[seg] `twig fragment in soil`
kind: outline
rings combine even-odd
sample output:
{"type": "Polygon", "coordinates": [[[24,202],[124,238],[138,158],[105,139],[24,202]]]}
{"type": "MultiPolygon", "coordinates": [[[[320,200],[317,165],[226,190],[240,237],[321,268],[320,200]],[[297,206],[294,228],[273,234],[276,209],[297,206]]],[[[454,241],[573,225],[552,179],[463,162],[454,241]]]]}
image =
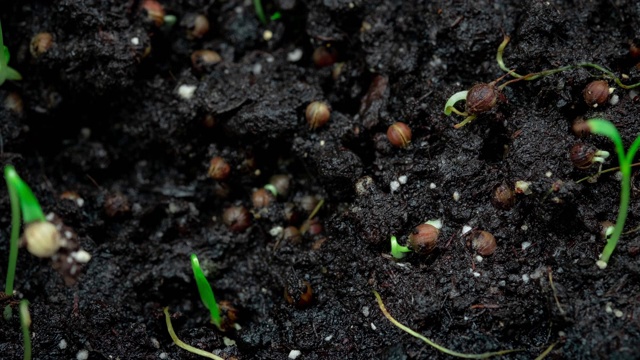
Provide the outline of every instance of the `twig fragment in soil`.
{"type": "Polygon", "coordinates": [[[380,309],[386,318],[390,321],[397,327],[411,335],[423,341],[437,350],[448,355],[462,358],[473,359],[485,359],[494,356],[499,356],[514,352],[524,351],[521,349],[516,349],[502,350],[495,352],[488,352],[480,354],[470,354],[457,352],[446,348],[434,342],[409,328],[392,317],[387,310],[378,292],[373,291],[380,309]]]}
{"type": "Polygon", "coordinates": [[[167,329],[174,343],[185,350],[198,355],[212,359],[217,360],[224,360],[223,358],[216,355],[212,353],[199,349],[189,345],[180,340],[175,333],[172,325],[169,312],[168,307],[165,307],[163,311],[165,315],[167,329]]]}

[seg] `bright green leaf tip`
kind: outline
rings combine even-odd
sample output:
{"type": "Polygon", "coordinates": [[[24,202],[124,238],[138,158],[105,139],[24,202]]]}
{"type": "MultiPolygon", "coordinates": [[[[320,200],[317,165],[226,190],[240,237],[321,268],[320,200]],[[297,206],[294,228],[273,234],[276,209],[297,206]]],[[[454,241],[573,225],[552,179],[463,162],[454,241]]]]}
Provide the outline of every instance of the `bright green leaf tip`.
{"type": "Polygon", "coordinates": [[[41,207],[37,199],[30,188],[18,175],[13,166],[9,165],[5,167],[5,178],[8,186],[14,188],[18,195],[24,221],[25,225],[26,224],[36,221],[46,221],[41,207]]]}
{"type": "Polygon", "coordinates": [[[407,246],[402,246],[398,244],[397,239],[395,236],[391,236],[391,253],[394,258],[399,259],[403,258],[406,255],[403,253],[411,252],[411,248],[410,250],[407,246]]]}
{"type": "Polygon", "coordinates": [[[211,317],[211,322],[220,329],[221,327],[221,320],[220,311],[210,284],[206,278],[199,264],[196,254],[191,254],[190,259],[194,275],[201,299],[206,308],[209,309],[211,317]]]}

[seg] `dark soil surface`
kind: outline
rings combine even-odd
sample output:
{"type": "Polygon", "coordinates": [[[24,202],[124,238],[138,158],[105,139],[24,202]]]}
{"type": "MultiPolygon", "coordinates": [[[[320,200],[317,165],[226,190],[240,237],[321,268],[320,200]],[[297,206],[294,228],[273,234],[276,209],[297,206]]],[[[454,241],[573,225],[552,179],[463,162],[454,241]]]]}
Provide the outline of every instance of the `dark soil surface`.
{"type": "MultiPolygon", "coordinates": [[[[81,246],[93,255],[77,282],[69,287],[50,263],[20,250],[15,297],[30,300],[35,359],[72,359],[88,350],[89,359],[199,359],[172,344],[161,309],[168,305],[180,339],[228,359],[286,359],[297,349],[301,359],[430,359],[449,358],[393,326],[378,309],[373,292],[378,291],[393,317],[446,347],[469,354],[523,348],[506,359],[532,359],[557,342],[548,359],[640,359],[640,238],[637,232],[624,235],[606,271],[594,265],[605,243],[600,234],[602,221],[617,219],[620,185],[614,171],[601,175],[595,183],[576,181],[597,171],[574,169],[568,151],[578,140],[613,153],[603,168],[617,166],[612,144],[604,137],[588,136],[579,140],[570,129],[575,117],[604,116],[618,126],[628,147],[640,129],[637,92],[615,88],[618,102],[590,109],[583,100],[584,85],[603,76],[599,71],[580,69],[510,86],[504,91],[507,101],[459,130],[452,127],[463,118],[443,116],[444,104],[452,94],[504,75],[494,57],[505,32],[513,38],[504,54],[506,65],[522,74],[587,61],[606,66],[628,83],[640,82],[640,73],[628,45],[640,37],[640,1],[469,1],[263,0],[267,16],[279,10],[283,18],[262,25],[250,1],[160,0],[166,12],[178,18],[174,26],[153,24],[139,1],[58,0],[4,3],[0,17],[12,64],[25,78],[0,87],[1,163],[12,164],[33,189],[47,213],[54,212],[78,234],[81,246]],[[218,299],[236,307],[239,327],[222,333],[208,322],[208,312],[200,301],[189,262],[191,252],[199,255],[218,299]],[[389,256],[391,234],[404,244],[414,227],[432,218],[443,221],[437,249],[426,257],[411,253],[399,261],[389,256]],[[289,189],[263,209],[253,209],[250,195],[279,173],[289,176],[289,189]],[[518,194],[513,208],[506,210],[492,204],[493,188],[502,184],[512,189],[517,180],[530,182],[531,195],[518,194]],[[468,246],[463,227],[489,231],[497,240],[496,252],[480,258],[468,246]],[[304,109],[313,100],[325,101],[333,108],[328,124],[310,131],[304,109]],[[409,124],[414,138],[406,150],[391,146],[384,133],[397,120],[409,124]],[[299,243],[282,237],[282,228],[302,226],[316,198],[326,202],[299,243]],[[233,231],[223,223],[223,212],[233,205],[252,210],[251,226],[233,231]],[[212,66],[192,66],[191,53],[204,49],[217,51],[223,61],[212,66]],[[227,179],[216,181],[207,175],[210,160],[219,155],[231,166],[227,179]],[[53,34],[53,46],[38,56],[30,54],[31,39],[41,31],[53,34]],[[201,39],[188,35],[196,14],[206,15],[211,27],[201,39]],[[323,47],[325,66],[314,65],[313,52],[323,47]],[[314,295],[310,304],[300,300],[308,283],[314,295]],[[191,86],[192,98],[179,95],[191,86]]],[[[16,310],[12,321],[0,321],[0,358],[22,359],[22,335],[16,310]]],[[[0,253],[8,254],[10,225],[9,195],[0,195],[0,253]]],[[[627,230],[640,226],[640,183],[635,178],[627,230]]],[[[1,256],[0,265],[3,282],[8,258],[1,256]]]]}

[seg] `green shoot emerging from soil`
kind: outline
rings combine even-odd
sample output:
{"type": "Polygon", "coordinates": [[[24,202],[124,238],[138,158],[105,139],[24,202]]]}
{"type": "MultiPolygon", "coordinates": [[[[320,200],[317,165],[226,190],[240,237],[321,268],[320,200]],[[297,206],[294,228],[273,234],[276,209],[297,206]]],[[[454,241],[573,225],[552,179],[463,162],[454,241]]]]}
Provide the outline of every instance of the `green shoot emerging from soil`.
{"type": "Polygon", "coordinates": [[[4,46],[2,30],[1,23],[0,26],[0,85],[4,83],[7,80],[21,80],[22,76],[13,68],[9,67],[8,63],[10,59],[10,54],[8,48],[4,46]]]}
{"type": "Polygon", "coordinates": [[[379,294],[375,290],[374,293],[380,309],[383,313],[385,317],[397,327],[411,335],[425,342],[430,346],[443,353],[455,357],[471,359],[483,359],[495,356],[499,356],[514,352],[523,351],[519,349],[503,350],[495,352],[490,352],[479,354],[470,354],[457,352],[446,348],[432,341],[401,323],[392,317],[386,308],[379,294]]]}
{"type": "Polygon", "coordinates": [[[190,258],[195,280],[198,288],[201,299],[206,308],[209,309],[211,316],[211,323],[220,329],[221,329],[221,321],[220,310],[211,287],[200,266],[196,254],[191,254],[190,258]]]}
{"type": "Polygon", "coordinates": [[[31,324],[31,318],[30,313],[28,308],[29,302],[24,299],[19,302],[20,321],[23,334],[24,351],[23,360],[31,360],[31,342],[29,329],[31,324]]]}
{"type": "Polygon", "coordinates": [[[163,311],[164,311],[167,329],[174,343],[178,346],[185,350],[195,354],[201,356],[215,360],[224,360],[224,359],[209,352],[196,348],[185,343],[178,338],[172,326],[171,319],[168,308],[169,307],[165,307],[163,311]]]}
{"type": "Polygon", "coordinates": [[[395,236],[391,236],[391,252],[392,256],[396,259],[402,259],[405,255],[405,253],[410,252],[411,252],[411,249],[410,249],[406,246],[399,245],[395,236]]]}
{"type": "MultiPolygon", "coordinates": [[[[24,224],[36,221],[45,221],[45,218],[37,199],[29,187],[19,176],[12,166],[5,166],[5,176],[11,204],[11,213],[12,219],[11,224],[10,247],[7,275],[5,286],[5,294],[11,296],[13,293],[15,273],[17,262],[21,216],[21,212],[24,219],[24,224]]],[[[4,311],[5,319],[10,318],[12,313],[11,307],[7,306],[4,311]]]]}
{"type": "Polygon", "coordinates": [[[616,127],[610,122],[602,118],[595,118],[586,121],[589,130],[593,133],[608,137],[614,144],[619,160],[620,171],[622,175],[620,201],[619,211],[614,230],[607,243],[600,258],[597,262],[598,268],[605,269],[622,233],[628,212],[631,187],[631,168],[632,162],[636,153],[640,147],[640,136],[637,137],[627,152],[625,153],[621,137],[616,127]]]}

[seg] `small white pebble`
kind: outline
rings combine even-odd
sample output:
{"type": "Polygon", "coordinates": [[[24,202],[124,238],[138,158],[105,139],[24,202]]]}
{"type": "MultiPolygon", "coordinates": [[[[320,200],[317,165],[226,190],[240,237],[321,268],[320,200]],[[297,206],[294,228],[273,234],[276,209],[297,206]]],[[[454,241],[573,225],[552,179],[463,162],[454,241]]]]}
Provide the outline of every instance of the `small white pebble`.
{"type": "Polygon", "coordinates": [[[456,190],[453,194],[453,200],[455,201],[459,201],[460,199],[460,193],[457,191],[456,190]]]}
{"type": "Polygon", "coordinates": [[[406,175],[403,175],[398,177],[398,182],[401,184],[406,184],[408,179],[406,175]]]}
{"type": "Polygon", "coordinates": [[[151,337],[150,340],[152,345],[157,349],[161,348],[160,347],[160,344],[158,340],[154,337],[151,337]]]}
{"type": "Polygon", "coordinates": [[[64,236],[68,239],[71,239],[72,235],[73,235],[72,232],[67,230],[67,231],[64,232],[64,236]]]}
{"type": "Polygon", "coordinates": [[[531,242],[527,241],[526,241],[521,244],[521,247],[523,251],[530,247],[532,245],[531,242]]]}
{"type": "Polygon", "coordinates": [[[321,140],[320,142],[320,146],[324,146],[325,144],[325,140],[321,140]]]}
{"type": "Polygon", "coordinates": [[[283,228],[280,226],[276,226],[269,230],[269,234],[274,237],[276,237],[282,234],[283,232],[283,228]]]}
{"type": "Polygon", "coordinates": [[[78,353],[76,355],[76,359],[79,360],[87,360],[89,357],[89,351],[85,349],[78,351],[78,353]]]}
{"type": "Polygon", "coordinates": [[[59,349],[63,349],[62,350],[67,348],[67,344],[66,340],[62,339],[59,343],[58,345],[59,349]]]}
{"type": "Polygon", "coordinates": [[[522,279],[524,283],[528,283],[530,279],[528,274],[523,274],[522,277],[522,279]]]}
{"type": "Polygon", "coordinates": [[[377,328],[373,323],[369,324],[371,325],[371,329],[373,330],[377,330],[377,328]]]}
{"type": "Polygon", "coordinates": [[[547,171],[545,174],[546,177],[549,178],[554,174],[550,171],[547,171]]]}
{"type": "Polygon", "coordinates": [[[291,359],[295,359],[302,354],[300,350],[291,350],[288,356],[290,360],[291,359]]]}
{"type": "Polygon", "coordinates": [[[521,230],[526,231],[528,230],[528,226],[529,225],[525,224],[521,226],[521,230]]]}
{"type": "Polygon", "coordinates": [[[515,188],[516,193],[525,194],[523,195],[528,195],[532,194],[532,190],[530,188],[531,183],[526,181],[518,180],[520,181],[516,181],[515,188]]]}
{"type": "Polygon", "coordinates": [[[502,280],[498,282],[498,284],[501,288],[502,287],[506,286],[506,281],[504,280],[502,280]]]}
{"type": "Polygon", "coordinates": [[[163,352],[159,354],[159,358],[163,360],[166,359],[170,358],[169,357],[167,353],[163,352]]]}
{"type": "Polygon", "coordinates": [[[392,192],[394,192],[398,190],[400,186],[400,183],[396,181],[392,181],[390,184],[390,188],[392,192]]]}
{"type": "Polygon", "coordinates": [[[80,207],[82,207],[83,206],[85,202],[84,199],[80,198],[77,198],[76,200],[76,204],[80,207]]]}
{"type": "Polygon", "coordinates": [[[472,230],[472,227],[468,225],[464,225],[462,229],[462,233],[461,234],[463,235],[467,233],[472,230]]]}
{"type": "Polygon", "coordinates": [[[365,306],[362,308],[362,312],[365,317],[368,317],[370,313],[369,307],[367,306],[365,306]]]}
{"type": "Polygon", "coordinates": [[[223,337],[223,342],[225,345],[226,346],[232,346],[236,345],[236,342],[233,340],[227,337],[223,337]]]}
{"type": "Polygon", "coordinates": [[[131,42],[132,44],[137,46],[138,44],[139,46],[139,42],[140,42],[138,37],[133,37],[132,39],[131,37],[131,42]]]}
{"type": "Polygon", "coordinates": [[[92,258],[91,254],[86,251],[82,249],[79,250],[71,253],[71,257],[79,263],[88,263],[91,259],[92,258]]]}
{"type": "Polygon", "coordinates": [[[481,263],[483,261],[483,257],[480,255],[476,255],[475,260],[477,261],[475,262],[481,263]]]}
{"type": "Polygon", "coordinates": [[[287,54],[287,60],[290,62],[295,62],[299,61],[302,57],[303,55],[303,51],[301,50],[303,49],[297,48],[287,54]]]}
{"type": "Polygon", "coordinates": [[[263,33],[263,39],[266,41],[270,41],[273,37],[273,32],[269,30],[265,30],[263,33]]]}
{"type": "Polygon", "coordinates": [[[481,274],[478,272],[473,272],[473,276],[476,277],[480,277],[481,274]]]}
{"type": "Polygon", "coordinates": [[[178,91],[179,96],[184,99],[187,100],[191,99],[193,96],[197,87],[194,85],[190,85],[184,84],[179,86],[178,91]]]}
{"type": "Polygon", "coordinates": [[[615,316],[619,318],[623,317],[624,313],[621,310],[615,309],[613,312],[615,316]]]}
{"type": "Polygon", "coordinates": [[[46,220],[51,222],[53,220],[54,216],[54,214],[52,213],[48,213],[45,217],[46,220]]]}
{"type": "Polygon", "coordinates": [[[469,318],[468,316],[464,316],[463,318],[466,322],[467,320],[468,322],[469,318]]]}
{"type": "Polygon", "coordinates": [[[432,189],[436,189],[436,184],[434,183],[430,183],[429,188],[432,189]]]}
{"type": "Polygon", "coordinates": [[[329,341],[333,338],[333,335],[329,335],[325,337],[324,340],[328,342],[329,341]]]}
{"type": "Polygon", "coordinates": [[[607,303],[605,307],[605,312],[608,313],[612,313],[613,311],[612,307],[611,306],[612,304],[611,303],[607,303]]]}
{"type": "Polygon", "coordinates": [[[443,223],[441,219],[432,219],[427,221],[424,223],[432,226],[439,230],[442,229],[443,225],[443,223]]]}
{"type": "Polygon", "coordinates": [[[616,93],[614,96],[613,94],[609,100],[609,103],[612,105],[617,105],[619,101],[619,97],[616,93]]]}
{"type": "Polygon", "coordinates": [[[559,337],[565,337],[566,335],[567,334],[563,331],[559,331],[558,334],[559,337]]]}

